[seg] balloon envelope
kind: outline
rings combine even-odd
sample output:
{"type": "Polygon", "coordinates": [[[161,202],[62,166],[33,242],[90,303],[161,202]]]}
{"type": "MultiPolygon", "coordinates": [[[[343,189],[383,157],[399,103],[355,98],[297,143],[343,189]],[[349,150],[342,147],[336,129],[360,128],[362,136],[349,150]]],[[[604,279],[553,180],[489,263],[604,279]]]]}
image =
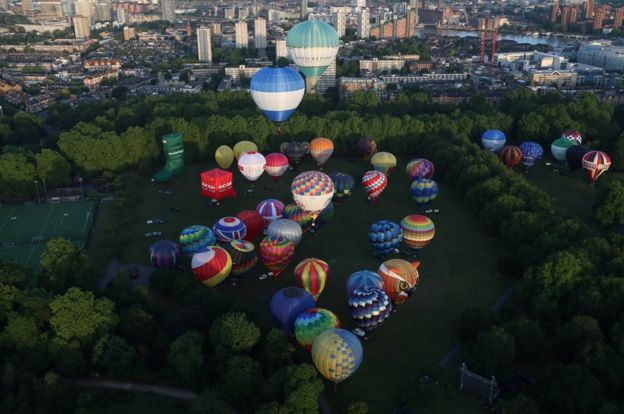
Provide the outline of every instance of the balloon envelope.
{"type": "Polygon", "coordinates": [[[363,350],[360,340],[352,333],[343,329],[336,328],[336,329],[327,330],[319,334],[314,341],[312,347],[312,361],[319,372],[326,378],[334,383],[338,383],[350,377],[360,366],[363,356],[363,350]]]}
{"type": "Polygon", "coordinates": [[[520,144],[519,148],[520,148],[522,155],[522,162],[525,167],[532,167],[538,160],[542,158],[543,154],[543,149],[541,145],[535,142],[531,141],[527,141],[520,144]]]}
{"type": "Polygon", "coordinates": [[[220,168],[227,169],[232,165],[234,158],[234,152],[229,146],[225,145],[220,145],[215,152],[215,160],[220,168]]]}
{"type": "Polygon", "coordinates": [[[380,326],[383,321],[391,314],[393,307],[390,299],[386,293],[381,289],[365,287],[356,290],[349,298],[348,303],[349,310],[357,326],[362,329],[368,332],[373,330],[380,326]]]}
{"type": "Polygon", "coordinates": [[[484,148],[492,152],[497,152],[505,145],[506,139],[505,133],[499,130],[494,129],[492,130],[488,130],[484,132],[481,138],[482,144],[484,148]]]}
{"type": "Polygon", "coordinates": [[[310,351],[314,341],[319,334],[329,329],[340,328],[341,324],[339,318],[332,312],[323,308],[312,308],[301,313],[296,319],[294,323],[295,336],[299,344],[303,346],[304,349],[310,351]]]}
{"type": "Polygon", "coordinates": [[[233,148],[233,152],[236,159],[238,160],[242,154],[246,153],[247,152],[257,152],[258,148],[256,144],[250,141],[244,140],[245,141],[240,141],[235,144],[233,148]]]}
{"type": "Polygon", "coordinates": [[[346,283],[347,295],[350,296],[358,289],[368,287],[373,288],[384,289],[384,284],[379,274],[373,271],[369,270],[361,270],[353,273],[348,278],[346,283]]]}
{"type": "Polygon", "coordinates": [[[229,254],[232,260],[231,276],[239,276],[249,271],[258,261],[258,257],[254,244],[248,241],[237,239],[229,242],[225,247],[229,254]]]}
{"type": "Polygon", "coordinates": [[[591,151],[583,156],[582,161],[582,165],[586,172],[589,179],[592,184],[605,172],[610,168],[611,162],[609,155],[601,151],[591,151]]]}
{"type": "Polygon", "coordinates": [[[429,244],[434,237],[435,233],[435,226],[431,219],[423,215],[408,215],[401,222],[401,227],[403,231],[403,242],[409,247],[416,250],[420,249],[429,244]]]}
{"type": "Polygon", "coordinates": [[[219,284],[229,276],[232,266],[232,260],[228,252],[223,248],[216,246],[211,246],[203,249],[194,254],[191,263],[193,273],[198,280],[208,287],[213,287],[219,284]]]}
{"type": "Polygon", "coordinates": [[[401,259],[391,259],[382,263],[378,269],[378,273],[381,277],[384,283],[384,289],[386,293],[395,304],[401,303],[407,300],[418,284],[419,278],[418,267],[421,262],[415,262],[411,263],[401,259]]]}
{"type": "Polygon", "coordinates": [[[238,160],[238,167],[243,176],[250,181],[254,182],[261,176],[264,171],[266,163],[265,157],[261,154],[257,152],[253,151],[243,153],[238,160]]]}
{"type": "Polygon", "coordinates": [[[248,241],[252,241],[256,239],[262,232],[265,226],[264,220],[262,216],[257,211],[251,210],[243,210],[236,215],[245,225],[247,231],[246,235],[243,239],[248,241]]]}
{"type": "Polygon", "coordinates": [[[284,208],[283,213],[283,217],[287,219],[291,220],[299,224],[303,232],[308,231],[313,221],[312,217],[303,210],[295,203],[288,203],[284,208]]]}
{"type": "Polygon", "coordinates": [[[356,145],[358,153],[363,156],[364,161],[368,161],[377,151],[377,144],[375,140],[371,137],[363,137],[358,140],[356,145]]]}
{"type": "Polygon", "coordinates": [[[355,182],[354,178],[350,175],[344,173],[338,172],[333,172],[329,174],[334,184],[334,200],[338,203],[343,199],[351,195],[352,190],[354,186],[355,182]]]}
{"type": "Polygon", "coordinates": [[[285,122],[299,105],[305,93],[305,84],[303,79],[300,74],[290,67],[264,67],[253,75],[250,82],[250,94],[255,103],[258,107],[268,119],[274,122],[285,122]]]}
{"type": "Polygon", "coordinates": [[[280,236],[268,236],[261,241],[258,249],[258,253],[262,262],[268,270],[272,272],[277,279],[279,276],[288,265],[294,256],[295,252],[294,244],[290,241],[280,236]]]}
{"type": "Polygon", "coordinates": [[[296,222],[292,220],[288,219],[279,219],[270,223],[267,228],[267,236],[280,236],[285,238],[291,241],[296,247],[300,242],[302,237],[303,231],[300,225],[296,222]]]}
{"type": "Polygon", "coordinates": [[[413,180],[424,178],[431,179],[434,173],[434,164],[430,161],[426,159],[421,158],[417,158],[409,162],[406,167],[406,172],[410,179],[413,180]]]}
{"type": "Polygon", "coordinates": [[[376,254],[383,255],[387,255],[393,253],[397,248],[401,242],[403,237],[403,233],[400,226],[396,223],[388,220],[382,220],[374,223],[369,230],[369,239],[375,250],[376,254]]]}
{"type": "Polygon", "coordinates": [[[582,136],[580,132],[578,130],[574,129],[568,129],[562,133],[561,138],[566,139],[570,141],[575,145],[579,145],[582,144],[582,136]]]}
{"type": "Polygon", "coordinates": [[[428,179],[416,179],[410,186],[410,195],[417,203],[419,205],[423,207],[427,205],[434,200],[437,196],[439,191],[437,183],[435,181],[428,179]]]}
{"type": "Polygon", "coordinates": [[[334,194],[334,186],[332,181],[327,174],[317,171],[308,171],[298,175],[293,181],[291,185],[291,190],[295,203],[300,207],[314,219],[318,216],[321,212],[330,202],[334,194]]]}
{"type": "Polygon", "coordinates": [[[522,161],[522,153],[521,149],[517,146],[512,145],[508,145],[503,147],[499,154],[501,160],[508,168],[512,168],[514,166],[518,164],[522,161]]]}
{"type": "Polygon", "coordinates": [[[566,160],[566,153],[568,148],[574,145],[570,140],[563,138],[559,138],[554,141],[551,145],[551,152],[554,158],[558,161],[562,161],[562,162],[566,160]]]}
{"type": "Polygon", "coordinates": [[[315,302],[313,298],[309,293],[302,289],[297,287],[287,287],[278,291],[272,296],[270,304],[270,314],[273,321],[276,325],[290,335],[294,336],[294,324],[296,319],[302,312],[315,307],[315,302]]]}
{"type": "Polygon", "coordinates": [[[280,151],[286,155],[289,161],[290,165],[296,166],[300,164],[302,159],[304,155],[308,153],[309,149],[309,144],[306,142],[300,142],[295,141],[288,143],[285,142],[280,145],[280,151]]]}
{"type": "Polygon", "coordinates": [[[334,149],[334,145],[332,141],[327,138],[320,137],[313,139],[310,143],[310,154],[315,160],[319,166],[323,166],[332,154],[334,149]]]}
{"type": "Polygon", "coordinates": [[[211,229],[202,225],[193,225],[183,229],[179,237],[180,246],[181,250],[184,255],[191,255],[203,248],[212,245],[216,243],[216,237],[211,229]]]}
{"type": "Polygon", "coordinates": [[[274,199],[267,199],[262,201],[257,205],[256,210],[262,217],[264,221],[265,227],[269,225],[272,222],[281,218],[284,208],[284,204],[280,200],[274,199]]]}
{"type": "Polygon", "coordinates": [[[294,270],[295,278],[299,286],[305,289],[308,293],[312,294],[316,301],[324,289],[329,275],[329,267],[328,263],[320,259],[314,258],[307,258],[297,264],[294,270]]]}
{"type": "Polygon", "coordinates": [[[245,237],[247,230],[245,225],[239,218],[235,217],[223,217],[217,221],[213,227],[213,231],[215,235],[217,241],[221,243],[228,243],[232,240],[238,239],[242,239],[245,237]]]}
{"type": "Polygon", "coordinates": [[[566,161],[572,172],[582,167],[582,162],[584,155],[590,151],[589,148],[585,147],[581,145],[573,145],[567,149],[566,154],[566,161]]]}
{"type": "Polygon", "coordinates": [[[396,157],[392,154],[388,152],[378,152],[371,157],[370,161],[374,168],[374,169],[383,173],[388,176],[395,170],[397,163],[396,157]]]}
{"type": "Polygon", "coordinates": [[[266,161],[265,170],[269,176],[271,176],[276,182],[285,173],[289,166],[287,157],[283,154],[279,153],[269,153],[265,158],[266,161]]]}
{"type": "Polygon", "coordinates": [[[362,180],[362,184],[368,196],[369,200],[373,201],[377,199],[381,194],[384,190],[387,184],[387,177],[382,173],[378,171],[369,171],[364,174],[362,180]]]}
{"type": "Polygon", "coordinates": [[[175,267],[179,264],[181,257],[180,249],[176,243],[169,240],[159,240],[151,245],[148,252],[150,261],[154,267],[158,268],[171,269],[175,267]]]}

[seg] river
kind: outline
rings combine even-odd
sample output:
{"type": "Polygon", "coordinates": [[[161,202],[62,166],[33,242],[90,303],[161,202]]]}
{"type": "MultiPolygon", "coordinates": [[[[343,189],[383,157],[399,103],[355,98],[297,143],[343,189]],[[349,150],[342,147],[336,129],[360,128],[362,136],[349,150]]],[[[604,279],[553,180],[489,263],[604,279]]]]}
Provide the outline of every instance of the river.
{"type": "MultiPolygon", "coordinates": [[[[542,44],[550,46],[554,48],[566,45],[570,43],[574,43],[573,39],[560,38],[540,36],[530,36],[521,34],[503,33],[499,33],[497,37],[497,41],[503,40],[514,41],[518,43],[524,43],[534,45],[542,44]]],[[[428,27],[426,28],[416,28],[416,36],[420,37],[424,34],[436,34],[451,37],[476,37],[480,36],[480,32],[474,31],[469,31],[450,29],[437,29],[428,27]]]]}

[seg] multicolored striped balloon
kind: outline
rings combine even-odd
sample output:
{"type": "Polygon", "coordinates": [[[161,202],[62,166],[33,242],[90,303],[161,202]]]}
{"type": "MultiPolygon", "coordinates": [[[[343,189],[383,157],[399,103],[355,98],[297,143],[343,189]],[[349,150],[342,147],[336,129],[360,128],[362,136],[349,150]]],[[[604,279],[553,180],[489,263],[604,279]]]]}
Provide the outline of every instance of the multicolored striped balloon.
{"type": "Polygon", "coordinates": [[[362,329],[368,332],[373,330],[380,326],[383,321],[391,314],[393,307],[390,299],[386,293],[381,289],[365,287],[356,290],[349,298],[348,303],[349,310],[357,326],[362,329]]]}
{"type": "Polygon", "coordinates": [[[379,171],[372,170],[366,172],[363,176],[362,180],[362,184],[365,190],[370,201],[375,201],[381,194],[384,190],[387,184],[387,179],[386,175],[379,171]]]}
{"type": "Polygon", "coordinates": [[[309,230],[313,221],[312,217],[308,214],[295,203],[290,203],[285,206],[283,212],[283,217],[290,220],[294,221],[299,224],[304,232],[309,230]]]}
{"type": "Polygon", "coordinates": [[[437,183],[435,181],[428,179],[418,179],[413,181],[410,187],[410,196],[422,207],[427,205],[434,200],[437,196],[439,191],[437,183]]]}
{"type": "Polygon", "coordinates": [[[249,271],[258,261],[258,256],[254,244],[245,240],[240,240],[236,239],[229,242],[225,247],[232,259],[232,265],[231,276],[239,276],[249,271]]]}
{"type": "Polygon", "coordinates": [[[433,177],[435,168],[432,162],[426,159],[422,158],[417,158],[409,162],[406,167],[406,172],[409,178],[412,180],[423,178],[431,179],[433,177]]]}
{"type": "Polygon", "coordinates": [[[159,240],[151,245],[148,252],[150,260],[153,266],[160,269],[161,268],[171,269],[175,267],[179,264],[181,257],[180,249],[175,242],[168,240],[159,240]]]}
{"type": "Polygon", "coordinates": [[[238,217],[224,217],[218,220],[214,225],[213,229],[216,239],[220,243],[229,243],[231,240],[242,239],[245,237],[247,232],[245,224],[238,217]]]}
{"type": "Polygon", "coordinates": [[[611,162],[609,155],[602,151],[591,151],[583,156],[582,161],[582,166],[586,171],[591,183],[593,183],[605,172],[610,168],[611,162]]]}
{"type": "Polygon", "coordinates": [[[341,324],[339,318],[332,312],[323,308],[312,308],[301,313],[296,319],[294,325],[296,341],[305,349],[310,351],[313,343],[317,336],[328,329],[340,328],[341,324]]]}
{"type": "Polygon", "coordinates": [[[435,234],[435,226],[431,219],[423,215],[410,215],[405,217],[404,217],[400,224],[403,231],[403,242],[409,247],[416,250],[423,248],[431,242],[435,234]]]}
{"type": "Polygon", "coordinates": [[[265,170],[268,175],[275,181],[278,181],[284,174],[288,168],[289,164],[288,159],[284,154],[280,153],[270,153],[265,157],[266,161],[265,170]]]}
{"type": "Polygon", "coordinates": [[[295,203],[311,216],[314,220],[321,212],[330,202],[334,194],[334,183],[328,175],[318,171],[308,171],[298,175],[293,181],[291,186],[291,190],[295,203]]]}
{"type": "Polygon", "coordinates": [[[192,255],[201,249],[208,246],[216,244],[216,237],[211,229],[202,225],[193,225],[183,229],[179,237],[179,239],[181,252],[185,255],[192,255]]]}
{"type": "Polygon", "coordinates": [[[273,273],[274,277],[278,278],[291,261],[295,253],[295,247],[293,243],[285,238],[280,236],[270,236],[263,239],[260,244],[258,249],[258,253],[262,262],[269,271],[273,273]]]}
{"type": "Polygon", "coordinates": [[[499,158],[509,169],[518,164],[522,161],[522,153],[521,149],[517,146],[513,145],[508,145],[503,147],[499,154],[499,158]]]}
{"type": "Polygon", "coordinates": [[[282,214],[284,209],[284,204],[280,200],[274,199],[269,199],[262,201],[257,205],[256,210],[263,218],[265,223],[265,227],[275,220],[282,218],[282,214]]]}
{"type": "Polygon", "coordinates": [[[313,362],[318,371],[326,378],[334,383],[338,383],[350,377],[360,366],[363,356],[363,349],[360,341],[352,332],[342,329],[337,328],[335,329],[327,330],[318,335],[313,343],[311,354],[313,362]]]}
{"type": "Polygon", "coordinates": [[[350,296],[358,289],[366,287],[376,288],[384,290],[384,284],[379,274],[373,271],[369,270],[361,270],[353,273],[348,278],[346,283],[347,295],[350,296]]]}
{"type": "Polygon", "coordinates": [[[192,271],[196,278],[205,285],[209,287],[213,287],[219,284],[229,276],[232,268],[232,260],[228,252],[223,248],[215,246],[205,248],[194,254],[191,263],[192,271]]]}
{"type": "Polygon", "coordinates": [[[321,167],[325,164],[332,154],[334,150],[334,145],[332,141],[327,138],[320,137],[313,139],[310,143],[310,153],[320,167],[321,167]]]}
{"type": "Polygon", "coordinates": [[[317,258],[306,258],[297,265],[294,270],[295,278],[299,286],[305,289],[308,293],[312,294],[315,300],[316,301],[325,288],[326,282],[329,275],[329,266],[327,262],[317,258]]]}

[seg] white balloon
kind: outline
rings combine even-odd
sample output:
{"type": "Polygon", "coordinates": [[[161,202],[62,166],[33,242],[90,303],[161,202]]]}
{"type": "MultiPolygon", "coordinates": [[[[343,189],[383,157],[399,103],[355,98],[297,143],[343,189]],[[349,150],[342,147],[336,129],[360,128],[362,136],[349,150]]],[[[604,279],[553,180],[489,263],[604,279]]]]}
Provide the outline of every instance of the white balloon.
{"type": "Polygon", "coordinates": [[[261,176],[264,171],[266,162],[265,157],[261,154],[254,151],[253,151],[242,154],[238,161],[238,167],[243,176],[252,182],[257,180],[261,176]]]}

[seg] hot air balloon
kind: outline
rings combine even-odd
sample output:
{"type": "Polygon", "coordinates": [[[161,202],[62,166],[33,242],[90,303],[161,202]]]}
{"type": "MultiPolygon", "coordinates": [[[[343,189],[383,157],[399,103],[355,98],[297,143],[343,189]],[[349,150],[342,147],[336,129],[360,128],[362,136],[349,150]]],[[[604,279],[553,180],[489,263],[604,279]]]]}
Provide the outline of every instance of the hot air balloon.
{"type": "Polygon", "coordinates": [[[369,287],[384,290],[384,284],[379,274],[373,271],[369,270],[361,270],[355,272],[351,274],[347,280],[346,284],[347,294],[349,297],[357,290],[361,288],[365,288],[369,287]]]}
{"type": "Polygon", "coordinates": [[[287,157],[283,154],[279,153],[269,153],[265,158],[266,161],[265,170],[270,177],[275,181],[279,180],[285,173],[289,166],[287,157]]]}
{"type": "Polygon", "coordinates": [[[499,154],[501,160],[508,168],[512,168],[514,166],[518,164],[522,161],[522,153],[521,149],[517,146],[513,145],[508,145],[503,147],[499,154]]]}
{"type": "Polygon", "coordinates": [[[372,156],[377,152],[377,145],[375,140],[371,137],[363,137],[358,140],[356,145],[358,153],[363,157],[364,161],[369,161],[372,156]]]}
{"type": "Polygon", "coordinates": [[[609,155],[604,152],[600,151],[591,151],[583,156],[582,161],[582,166],[586,171],[592,185],[600,176],[610,168],[611,162],[609,155]]]}
{"type": "Polygon", "coordinates": [[[367,332],[369,332],[379,327],[384,320],[392,313],[393,306],[389,297],[382,289],[368,287],[364,287],[356,290],[349,298],[348,303],[349,310],[357,326],[367,332]]]}
{"type": "Polygon", "coordinates": [[[262,201],[257,205],[256,210],[262,217],[264,221],[266,227],[272,222],[278,219],[282,218],[282,214],[284,209],[284,204],[280,201],[276,199],[267,199],[262,201]]]}
{"type": "Polygon", "coordinates": [[[205,171],[200,174],[201,186],[201,194],[213,200],[220,200],[226,197],[235,197],[237,194],[233,187],[233,176],[232,172],[220,169],[221,168],[215,168],[208,171],[205,171]]]}
{"type": "Polygon", "coordinates": [[[408,215],[401,222],[401,227],[403,231],[403,242],[412,249],[418,250],[429,244],[434,237],[435,233],[435,227],[433,222],[427,217],[423,215],[408,215]]]}
{"type": "Polygon", "coordinates": [[[250,181],[254,182],[261,176],[264,171],[266,163],[265,157],[261,154],[252,150],[241,155],[238,160],[238,167],[243,176],[250,181]]]}
{"type": "Polygon", "coordinates": [[[312,217],[300,208],[297,204],[293,203],[288,203],[284,208],[283,213],[283,217],[287,219],[291,220],[299,224],[303,232],[309,231],[313,221],[312,217]]]}
{"type": "Polygon", "coordinates": [[[238,160],[242,154],[246,153],[247,152],[258,152],[258,148],[256,144],[250,141],[240,141],[234,145],[233,149],[234,157],[238,160]]]}
{"type": "Polygon", "coordinates": [[[401,259],[392,259],[382,263],[378,269],[378,273],[381,277],[384,283],[384,289],[386,293],[395,304],[398,304],[406,301],[418,285],[419,279],[418,267],[421,262],[415,262],[411,263],[401,259]]]}
{"type": "Polygon", "coordinates": [[[575,145],[581,145],[582,143],[582,138],[581,134],[578,130],[574,129],[567,129],[562,133],[561,138],[566,139],[570,141],[575,145]]]}
{"type": "Polygon", "coordinates": [[[184,255],[191,255],[203,248],[212,245],[216,243],[216,239],[212,230],[206,226],[198,225],[193,225],[183,229],[179,237],[179,241],[181,250],[184,255]]]}
{"type": "Polygon", "coordinates": [[[360,366],[363,356],[363,349],[360,341],[352,332],[339,328],[324,331],[317,336],[313,343],[311,353],[313,362],[318,371],[327,379],[337,384],[351,376],[360,366]]]}
{"type": "Polygon", "coordinates": [[[258,257],[254,244],[248,241],[236,239],[229,242],[225,247],[232,259],[232,263],[231,276],[239,276],[249,271],[258,261],[258,257]]]}
{"type": "Polygon", "coordinates": [[[424,178],[429,179],[433,178],[434,170],[434,166],[432,162],[426,159],[421,158],[417,158],[409,162],[406,167],[406,172],[410,179],[413,180],[424,178]]]}
{"type": "Polygon", "coordinates": [[[374,223],[369,230],[369,239],[375,250],[375,254],[381,256],[385,256],[394,252],[402,241],[403,235],[401,228],[397,223],[387,220],[382,220],[374,223]]]}
{"type": "Polygon", "coordinates": [[[291,185],[291,190],[295,203],[311,216],[314,220],[330,202],[334,193],[334,186],[332,181],[327,174],[317,171],[308,171],[298,175],[293,181],[291,185]]]}
{"type": "Polygon", "coordinates": [[[563,138],[557,138],[551,145],[551,152],[554,158],[558,161],[562,162],[566,160],[566,152],[570,146],[575,145],[570,140],[563,138]]]}
{"type": "Polygon", "coordinates": [[[416,201],[419,206],[423,207],[427,205],[437,197],[439,191],[437,183],[435,181],[428,179],[416,179],[410,186],[410,195],[412,199],[416,201]]]}
{"type": "Polygon", "coordinates": [[[280,236],[270,236],[263,239],[260,244],[258,249],[258,253],[262,262],[269,271],[273,273],[274,277],[278,278],[291,261],[295,253],[295,247],[293,243],[285,238],[280,236]]]}
{"type": "Polygon", "coordinates": [[[170,269],[174,268],[179,264],[181,257],[180,249],[175,242],[168,240],[159,240],[151,245],[148,252],[151,264],[155,267],[161,269],[170,269]]]}
{"type": "Polygon", "coordinates": [[[296,222],[292,220],[288,219],[279,219],[270,223],[267,228],[266,236],[280,236],[285,238],[293,243],[295,247],[300,243],[302,237],[303,231],[300,225],[296,222]]]}
{"type": "Polygon", "coordinates": [[[315,307],[315,302],[313,298],[309,293],[302,289],[297,287],[288,287],[281,289],[272,296],[270,303],[270,312],[271,318],[276,325],[290,335],[293,336],[295,327],[294,325],[295,321],[300,314],[315,307]]]}
{"type": "Polygon", "coordinates": [[[332,154],[334,149],[334,145],[332,141],[327,138],[320,137],[313,139],[310,143],[310,154],[321,168],[325,164],[332,154]]]}
{"type": "Polygon", "coordinates": [[[328,24],[319,20],[306,20],[294,26],[287,34],[286,43],[290,57],[298,65],[299,69],[306,77],[306,92],[313,92],[315,84],[326,69],[335,60],[339,45],[339,38],[335,29],[328,24]]]}
{"type": "Polygon", "coordinates": [[[527,141],[520,144],[519,148],[520,148],[522,155],[522,162],[526,169],[532,167],[538,160],[542,158],[543,154],[543,149],[541,145],[535,142],[531,141],[527,141]]]}
{"type": "Polygon", "coordinates": [[[340,328],[341,324],[337,316],[332,312],[323,308],[312,308],[301,313],[295,320],[294,325],[295,336],[299,344],[305,349],[310,351],[314,340],[321,333],[329,329],[340,328]]]}
{"type": "Polygon", "coordinates": [[[580,145],[573,145],[567,149],[566,154],[566,160],[569,167],[571,171],[575,171],[582,167],[582,162],[584,155],[591,151],[587,147],[580,145]]]}
{"type": "Polygon", "coordinates": [[[304,81],[300,74],[290,67],[264,67],[255,73],[252,77],[250,83],[250,93],[253,100],[258,107],[269,120],[277,123],[286,121],[299,105],[305,93],[305,86],[304,81]]]}
{"type": "Polygon", "coordinates": [[[355,183],[355,181],[353,177],[347,174],[339,172],[334,172],[329,174],[334,184],[334,196],[333,200],[338,204],[344,199],[350,196],[355,183]]]}
{"type": "Polygon", "coordinates": [[[387,178],[382,172],[371,170],[373,171],[367,171],[363,176],[362,180],[362,184],[367,194],[368,198],[370,202],[374,202],[381,194],[384,190],[387,184],[387,178]]]}
{"type": "Polygon", "coordinates": [[[228,252],[223,248],[216,246],[211,246],[202,249],[193,255],[191,263],[192,271],[196,278],[201,282],[208,287],[213,287],[219,284],[229,276],[232,266],[232,260],[228,252]]]}
{"type": "Polygon", "coordinates": [[[225,145],[220,145],[215,152],[215,160],[221,169],[225,169],[229,168],[233,162],[234,158],[234,152],[229,146],[225,145]]]}
{"type": "Polygon", "coordinates": [[[239,218],[235,217],[223,217],[217,221],[213,227],[213,231],[216,237],[216,240],[220,243],[228,243],[233,240],[239,239],[243,239],[246,235],[247,230],[245,225],[239,218]]]}
{"type": "Polygon", "coordinates": [[[316,301],[324,289],[329,273],[329,266],[327,262],[317,258],[307,258],[298,263],[294,270],[295,278],[299,286],[305,289],[308,293],[312,294],[315,300],[316,301]]]}
{"type": "Polygon", "coordinates": [[[494,129],[492,130],[488,130],[483,133],[481,140],[483,147],[489,151],[493,152],[497,152],[505,145],[506,139],[505,133],[499,130],[494,129]]]}
{"type": "Polygon", "coordinates": [[[312,226],[314,230],[318,230],[328,221],[333,217],[334,211],[334,207],[332,202],[330,202],[321,212],[314,222],[313,221],[312,226]]]}
{"type": "Polygon", "coordinates": [[[303,156],[309,152],[309,143],[305,142],[300,142],[294,141],[289,143],[285,142],[280,145],[280,151],[287,156],[289,162],[291,166],[296,166],[300,164],[303,156]]]}
{"type": "Polygon", "coordinates": [[[247,231],[246,234],[243,238],[244,240],[251,241],[255,240],[262,232],[265,226],[264,218],[257,211],[251,210],[243,210],[236,215],[245,225],[247,231]]]}
{"type": "Polygon", "coordinates": [[[388,177],[395,170],[397,163],[396,157],[392,154],[388,152],[378,152],[371,157],[370,161],[374,168],[374,169],[383,173],[388,177]]]}

